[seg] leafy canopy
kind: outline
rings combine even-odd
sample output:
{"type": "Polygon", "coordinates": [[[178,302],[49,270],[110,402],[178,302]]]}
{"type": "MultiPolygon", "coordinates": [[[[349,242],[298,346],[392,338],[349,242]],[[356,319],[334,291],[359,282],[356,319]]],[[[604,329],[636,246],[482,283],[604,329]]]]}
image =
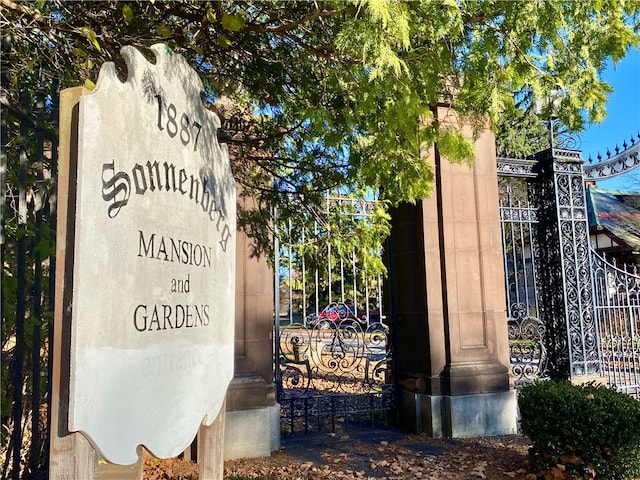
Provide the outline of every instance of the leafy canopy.
{"type": "MultiPolygon", "coordinates": [[[[599,77],[608,59],[618,62],[632,45],[638,47],[640,2],[619,0],[480,1],[466,0],[427,0],[406,2],[378,0],[323,1],[167,1],[89,2],[53,1],[19,2],[3,0],[0,24],[5,35],[3,51],[11,84],[9,96],[17,96],[24,85],[34,84],[34,72],[41,72],[48,79],[58,78],[63,86],[92,85],[103,62],[113,61],[124,71],[119,49],[126,44],[144,48],[161,41],[185,57],[201,74],[208,99],[229,98],[234,108],[216,107],[225,125],[221,136],[235,154],[236,176],[244,191],[265,210],[279,204],[282,215],[297,216],[304,208],[320,215],[324,191],[344,186],[355,195],[378,190],[385,205],[414,200],[430,194],[434,171],[422,154],[434,142],[449,161],[472,161],[473,145],[459,131],[439,124],[432,113],[435,105],[449,106],[478,130],[490,117],[494,122],[514,108],[514,95],[546,99],[554,89],[564,92],[556,114],[570,130],[580,130],[586,122],[598,122],[605,117],[605,103],[612,88],[599,77]],[[228,122],[231,115],[244,121],[228,122]]],[[[243,220],[262,248],[271,243],[264,211],[247,210],[243,220]]]]}

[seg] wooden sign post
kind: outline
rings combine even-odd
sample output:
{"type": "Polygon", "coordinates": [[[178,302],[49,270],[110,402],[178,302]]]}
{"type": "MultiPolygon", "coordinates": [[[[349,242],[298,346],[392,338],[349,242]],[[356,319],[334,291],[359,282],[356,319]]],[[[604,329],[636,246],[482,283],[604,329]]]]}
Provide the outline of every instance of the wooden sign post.
{"type": "Polygon", "coordinates": [[[93,478],[96,453],[112,465],[135,465],[139,460],[140,445],[159,458],[174,457],[190,445],[202,424],[200,459],[214,453],[220,457],[201,462],[201,478],[222,478],[222,432],[225,394],[233,373],[233,339],[235,278],[236,194],[226,146],[218,144],[216,133],[221,124],[215,114],[205,109],[200,97],[202,82],[186,61],[163,45],[154,45],[155,63],[150,62],[132,46],[121,49],[129,70],[126,82],[118,80],[113,63],[104,64],[94,91],[78,89],[65,90],[61,96],[61,162],[59,188],[58,261],[55,321],[54,391],[50,478],[93,478]]]}

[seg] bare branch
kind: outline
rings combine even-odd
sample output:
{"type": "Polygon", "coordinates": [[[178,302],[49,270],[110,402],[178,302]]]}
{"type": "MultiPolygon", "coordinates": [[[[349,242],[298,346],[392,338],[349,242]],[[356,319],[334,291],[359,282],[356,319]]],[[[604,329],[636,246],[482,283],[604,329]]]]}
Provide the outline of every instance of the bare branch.
{"type": "Polygon", "coordinates": [[[28,16],[37,23],[43,22],[44,18],[40,13],[29,8],[25,6],[11,0],[0,0],[0,5],[6,8],[23,14],[28,16]]]}

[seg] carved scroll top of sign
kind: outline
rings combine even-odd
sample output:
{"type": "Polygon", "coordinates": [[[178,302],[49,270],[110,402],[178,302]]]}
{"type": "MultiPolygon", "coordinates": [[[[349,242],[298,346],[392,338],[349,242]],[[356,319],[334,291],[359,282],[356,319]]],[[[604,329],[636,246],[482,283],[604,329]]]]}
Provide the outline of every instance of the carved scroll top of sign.
{"type": "Polygon", "coordinates": [[[216,141],[220,121],[215,114],[205,109],[201,99],[202,82],[184,59],[163,45],[154,45],[155,63],[151,63],[137,50],[129,46],[121,49],[129,71],[126,83],[117,79],[113,63],[103,65],[95,90],[80,100],[77,179],[76,226],[74,250],[69,430],[84,432],[104,458],[113,463],[130,464],[137,460],[136,446],[143,445],[158,457],[176,456],[191,443],[201,423],[211,424],[219,412],[233,373],[233,336],[235,289],[236,196],[227,148],[216,141]]]}

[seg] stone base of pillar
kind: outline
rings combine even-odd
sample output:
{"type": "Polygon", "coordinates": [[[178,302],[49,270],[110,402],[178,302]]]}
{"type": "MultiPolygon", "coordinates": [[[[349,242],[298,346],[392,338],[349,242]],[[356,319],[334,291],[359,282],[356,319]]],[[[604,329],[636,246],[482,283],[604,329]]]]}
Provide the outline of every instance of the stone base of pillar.
{"type": "Polygon", "coordinates": [[[444,387],[443,393],[450,396],[467,395],[492,392],[508,391],[510,383],[509,370],[506,366],[496,361],[476,361],[478,362],[458,363],[454,363],[446,366],[443,373],[444,387]]]}
{"type": "Polygon", "coordinates": [[[508,391],[454,396],[442,395],[429,395],[404,391],[401,395],[401,417],[402,427],[409,431],[416,433],[424,433],[434,438],[446,437],[455,438],[461,438],[513,434],[518,432],[517,421],[518,409],[515,389],[508,391]]]}
{"type": "Polygon", "coordinates": [[[403,428],[408,431],[419,434],[423,433],[435,438],[443,437],[445,433],[443,427],[443,396],[431,395],[402,391],[401,393],[400,420],[403,428]]]}
{"type": "Polygon", "coordinates": [[[226,418],[224,444],[224,460],[230,460],[244,458],[252,458],[269,456],[274,451],[278,450],[280,446],[280,405],[276,403],[271,406],[247,410],[227,411],[226,418]]]}
{"type": "Polygon", "coordinates": [[[516,393],[515,389],[509,391],[464,395],[444,396],[444,407],[446,430],[446,436],[454,438],[463,438],[484,436],[517,434],[517,418],[518,414],[516,393]]]}

